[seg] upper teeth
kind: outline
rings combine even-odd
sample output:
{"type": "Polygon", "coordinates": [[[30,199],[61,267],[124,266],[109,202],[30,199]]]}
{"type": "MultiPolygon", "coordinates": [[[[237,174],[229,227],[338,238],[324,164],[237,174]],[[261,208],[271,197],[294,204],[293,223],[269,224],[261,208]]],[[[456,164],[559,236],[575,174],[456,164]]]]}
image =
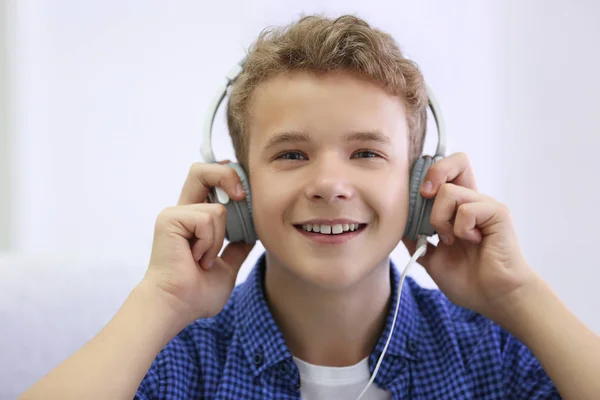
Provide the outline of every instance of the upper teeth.
{"type": "Polygon", "coordinates": [[[359,224],[337,224],[333,225],[319,224],[304,224],[303,229],[309,232],[318,232],[322,234],[340,234],[347,231],[354,231],[359,228],[359,224]]]}

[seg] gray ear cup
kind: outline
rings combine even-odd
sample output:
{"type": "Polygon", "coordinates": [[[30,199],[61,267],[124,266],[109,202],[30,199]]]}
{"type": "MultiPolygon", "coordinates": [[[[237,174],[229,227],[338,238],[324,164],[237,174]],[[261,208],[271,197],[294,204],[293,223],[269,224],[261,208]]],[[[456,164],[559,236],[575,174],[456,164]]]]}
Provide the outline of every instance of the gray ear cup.
{"type": "Polygon", "coordinates": [[[406,228],[404,233],[408,240],[416,240],[419,235],[430,236],[436,234],[435,230],[430,223],[430,217],[433,204],[433,199],[425,199],[420,193],[420,187],[431,165],[435,162],[433,158],[425,156],[418,159],[414,166],[411,173],[409,199],[409,210],[406,228]]]}
{"type": "Polygon", "coordinates": [[[226,220],[226,231],[225,238],[232,243],[239,243],[254,244],[257,240],[257,236],[254,227],[252,212],[252,199],[249,182],[246,173],[241,165],[234,163],[229,163],[228,166],[234,169],[238,175],[245,191],[246,195],[244,199],[240,201],[236,201],[229,199],[225,204],[219,200],[214,188],[211,188],[209,195],[209,201],[212,203],[222,203],[226,208],[227,213],[226,220]]]}

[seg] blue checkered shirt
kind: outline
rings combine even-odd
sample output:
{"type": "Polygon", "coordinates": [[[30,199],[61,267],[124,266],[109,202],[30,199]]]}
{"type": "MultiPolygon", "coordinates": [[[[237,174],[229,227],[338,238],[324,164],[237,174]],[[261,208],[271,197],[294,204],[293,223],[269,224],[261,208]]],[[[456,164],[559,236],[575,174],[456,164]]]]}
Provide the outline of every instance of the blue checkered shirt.
{"type": "MultiPolygon", "coordinates": [[[[401,293],[401,304],[392,339],[375,380],[376,385],[390,392],[395,399],[560,399],[558,392],[532,353],[516,339],[488,319],[451,303],[440,291],[422,288],[408,276],[401,293]]],[[[300,376],[291,354],[265,300],[264,289],[265,260],[263,255],[246,280],[235,288],[226,307],[214,318],[198,320],[188,326],[159,353],[142,382],[135,398],[139,400],[161,399],[300,399],[300,376]]],[[[369,358],[370,367],[372,372],[383,349],[391,327],[398,295],[397,286],[400,274],[391,262],[392,299],[385,327],[369,358]]]]}

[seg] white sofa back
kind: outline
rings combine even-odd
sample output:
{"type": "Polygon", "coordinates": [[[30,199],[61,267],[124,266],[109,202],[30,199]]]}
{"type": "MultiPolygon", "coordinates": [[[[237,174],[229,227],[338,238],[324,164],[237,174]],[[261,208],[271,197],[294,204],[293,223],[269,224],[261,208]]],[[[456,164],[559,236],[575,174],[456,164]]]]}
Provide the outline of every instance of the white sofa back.
{"type": "Polygon", "coordinates": [[[131,290],[143,276],[146,266],[142,264],[133,266],[114,261],[86,259],[75,257],[60,257],[28,256],[0,253],[0,400],[14,399],[28,387],[80,347],[103,327],[119,308],[131,290]]]}

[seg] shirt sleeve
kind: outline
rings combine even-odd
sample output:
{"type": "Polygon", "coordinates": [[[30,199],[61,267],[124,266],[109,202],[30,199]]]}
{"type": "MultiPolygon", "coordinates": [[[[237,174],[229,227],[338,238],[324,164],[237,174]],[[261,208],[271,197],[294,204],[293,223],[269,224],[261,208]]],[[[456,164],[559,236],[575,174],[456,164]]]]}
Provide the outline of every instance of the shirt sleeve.
{"type": "Polygon", "coordinates": [[[505,340],[503,363],[504,378],[507,391],[505,397],[510,399],[537,400],[562,399],[557,389],[533,353],[524,345],[514,337],[507,334],[505,340]]]}

